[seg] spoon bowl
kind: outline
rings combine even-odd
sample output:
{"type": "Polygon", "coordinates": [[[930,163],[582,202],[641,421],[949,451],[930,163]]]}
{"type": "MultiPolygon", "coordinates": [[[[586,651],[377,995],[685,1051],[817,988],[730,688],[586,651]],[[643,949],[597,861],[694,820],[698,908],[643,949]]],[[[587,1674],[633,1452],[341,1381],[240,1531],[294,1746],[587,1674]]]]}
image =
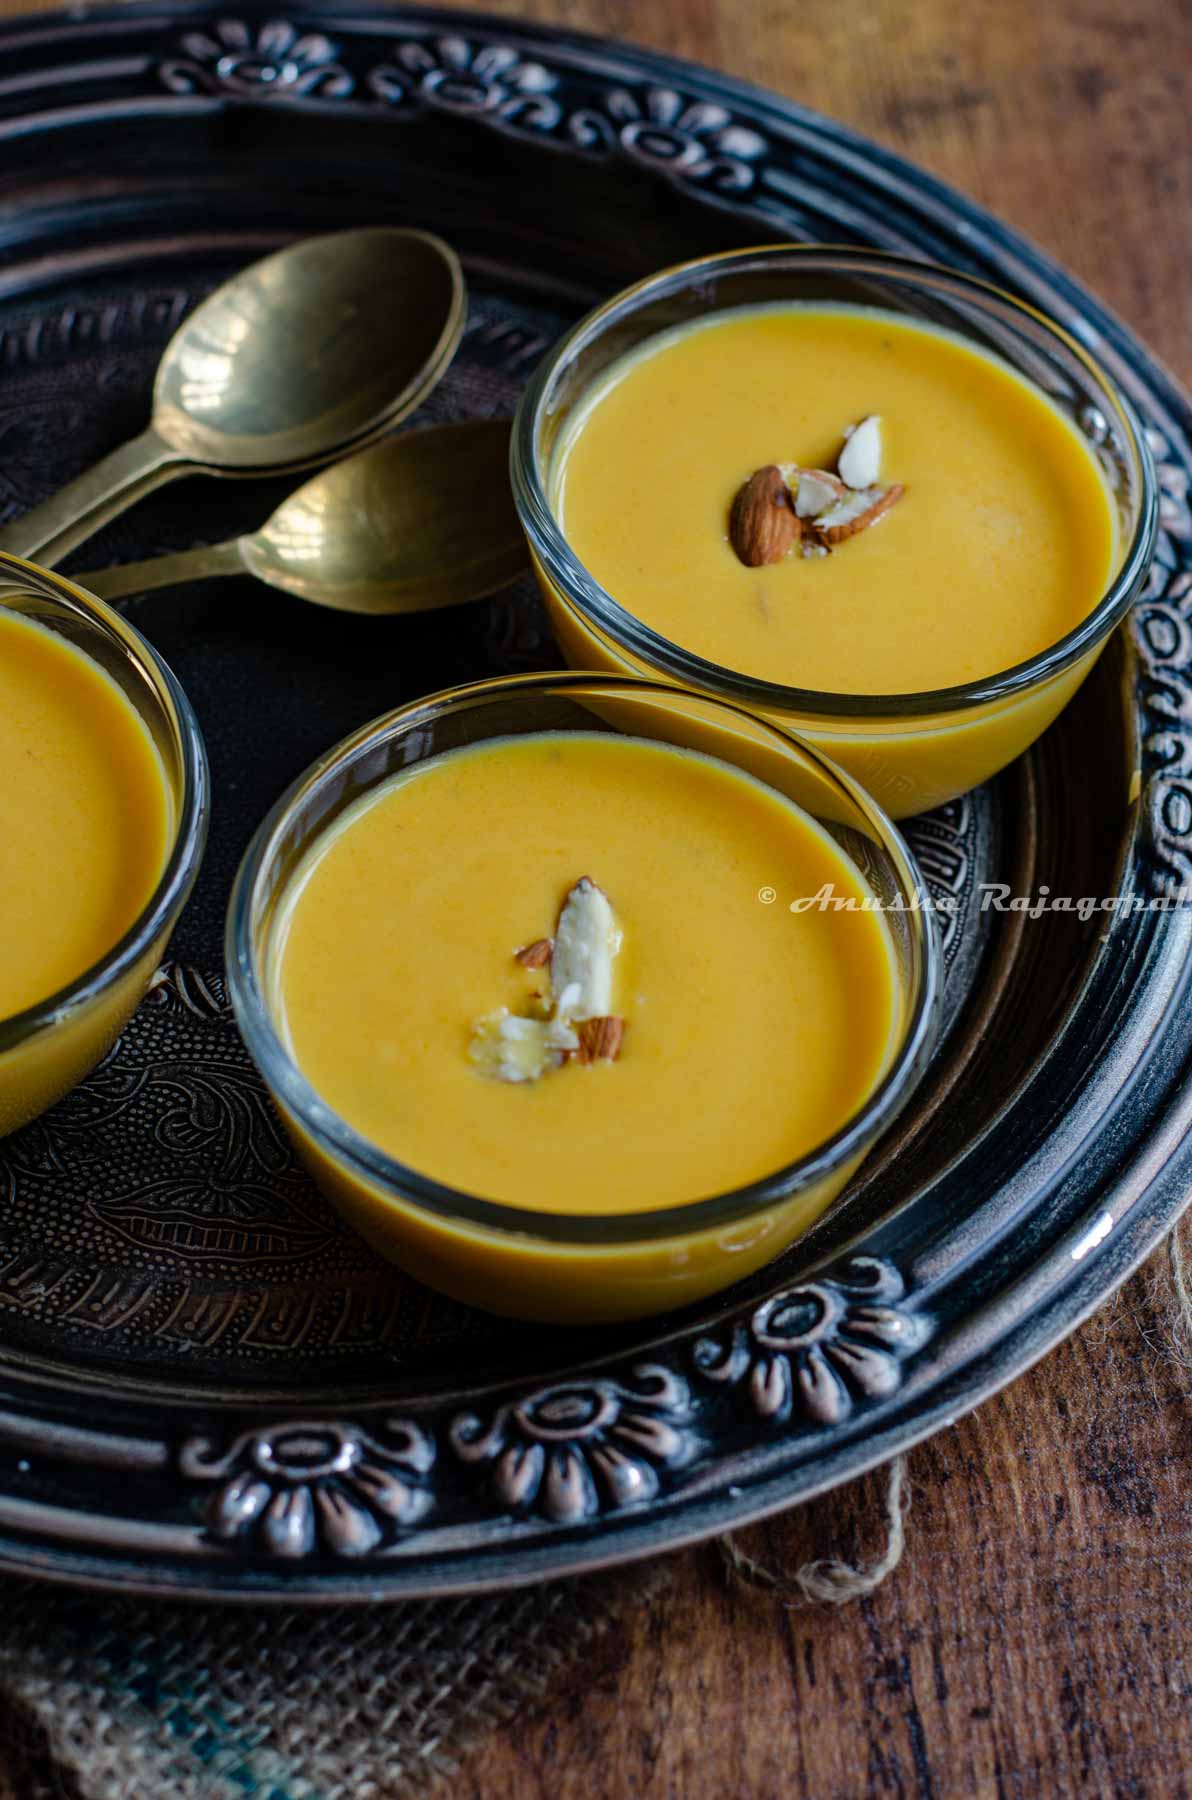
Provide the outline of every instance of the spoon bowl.
{"type": "Polygon", "coordinates": [[[101,598],[112,599],[197,579],[248,572],[272,587],[306,601],[344,612],[378,614],[422,611],[477,599],[506,584],[526,569],[527,554],[508,479],[509,420],[481,420],[408,431],[321,471],[285,499],[259,530],[224,543],[78,576],[79,583],[101,598]]]}
{"type": "Polygon", "coordinates": [[[463,322],[465,288],[457,259],[442,241],[426,232],[368,229],[309,239],[261,260],[209,296],[181,327],[163,355],[154,388],[153,427],[164,443],[186,459],[220,472],[283,472],[321,462],[347,445],[358,447],[405,415],[442,375],[456,350],[463,322]]]}

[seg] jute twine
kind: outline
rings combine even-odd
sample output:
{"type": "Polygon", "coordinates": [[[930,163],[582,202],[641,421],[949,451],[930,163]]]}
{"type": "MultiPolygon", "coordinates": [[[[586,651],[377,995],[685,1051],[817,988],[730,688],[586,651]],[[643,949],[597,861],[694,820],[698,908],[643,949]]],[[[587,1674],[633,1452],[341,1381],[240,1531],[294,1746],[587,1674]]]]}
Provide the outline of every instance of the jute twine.
{"type": "MultiPolygon", "coordinates": [[[[905,1548],[904,1520],[909,1509],[905,1455],[896,1456],[887,1466],[885,1513],[887,1535],[884,1549],[873,1561],[854,1565],[835,1557],[807,1562],[790,1572],[771,1569],[744,1551],[730,1533],[716,1539],[717,1547],[729,1576],[747,1586],[767,1592],[789,1608],[807,1604],[842,1605],[871,1595],[898,1566],[905,1548]]],[[[1192,1284],[1180,1221],[1165,1240],[1170,1283],[1166,1322],[1168,1331],[1167,1353],[1181,1366],[1192,1369],[1192,1284]]]]}
{"type": "Polygon", "coordinates": [[[1182,1237],[1181,1226],[1177,1225],[1166,1241],[1173,1296],[1171,1310],[1171,1326],[1173,1345],[1178,1361],[1187,1366],[1192,1366],[1192,1280],[1189,1276],[1187,1256],[1182,1237]]]}
{"type": "Polygon", "coordinates": [[[717,1540],[717,1548],[730,1575],[748,1586],[768,1591],[790,1608],[804,1603],[842,1605],[868,1596],[884,1582],[901,1560],[905,1543],[904,1520],[910,1497],[905,1498],[906,1455],[898,1455],[888,1464],[885,1508],[887,1535],[884,1549],[874,1561],[853,1565],[837,1557],[808,1561],[789,1573],[772,1570],[745,1552],[729,1533],[717,1540]]]}

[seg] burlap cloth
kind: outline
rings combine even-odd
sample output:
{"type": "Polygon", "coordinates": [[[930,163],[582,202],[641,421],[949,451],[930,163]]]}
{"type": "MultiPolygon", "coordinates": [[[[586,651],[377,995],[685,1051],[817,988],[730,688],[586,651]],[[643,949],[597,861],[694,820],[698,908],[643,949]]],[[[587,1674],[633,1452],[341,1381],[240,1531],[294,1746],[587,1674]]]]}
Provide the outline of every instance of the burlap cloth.
{"type": "Polygon", "coordinates": [[[84,1595],[18,1579],[0,1582],[0,1800],[324,1800],[385,1800],[433,1791],[482,1732],[542,1696],[605,1633],[620,1607],[662,1578],[662,1566],[506,1594],[363,1609],[303,1610],[193,1607],[84,1595]]]}

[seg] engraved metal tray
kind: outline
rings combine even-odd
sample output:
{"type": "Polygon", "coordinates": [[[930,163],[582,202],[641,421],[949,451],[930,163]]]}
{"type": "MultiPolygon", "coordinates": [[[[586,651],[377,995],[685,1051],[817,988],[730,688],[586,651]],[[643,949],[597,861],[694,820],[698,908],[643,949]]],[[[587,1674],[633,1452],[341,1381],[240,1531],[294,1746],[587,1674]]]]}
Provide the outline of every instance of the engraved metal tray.
{"type": "MultiPolygon", "coordinates": [[[[1067,713],[1031,755],[989,787],[909,826],[934,889],[948,899],[948,1034],[913,1110],[814,1234],[748,1284],[689,1314],[600,1332],[513,1326],[437,1297],[377,1260],[337,1219],[297,1169],[231,1021],[221,971],[221,924],[231,874],[254,825],[289,779],[348,729],[406,698],[486,673],[549,666],[556,657],[528,582],[488,603],[423,619],[357,619],[302,606],[247,581],[202,585],[132,603],[135,616],[186,684],[210,746],[215,794],[213,839],[199,886],[152,993],[99,1072],[48,1116],[0,1146],[0,1566],[71,1580],[232,1598],[364,1600],[519,1582],[661,1550],[808,1497],[947,1423],[1039,1356],[1118,1283],[1179,1214],[1192,1164],[1187,910],[1029,915],[980,910],[982,883],[1075,897],[1176,894],[1192,874],[1192,597],[1188,403],[1128,332],[1041,254],[934,180],[791,103],[641,51],[479,17],[362,8],[222,11],[180,4],[13,23],[0,33],[0,516],[29,507],[144,423],[155,358],[186,310],[234,267],[302,233],[376,221],[431,226],[463,254],[473,301],[460,359],[428,411],[442,419],[505,411],[552,336],[600,295],[679,257],[778,237],[866,242],[924,254],[991,278],[1052,312],[1108,365],[1146,419],[1164,485],[1163,535],[1149,595],[1067,713]]],[[[76,568],[178,548],[259,523],[280,493],[266,484],[192,480],[143,503],[73,560],[76,568]]]]}

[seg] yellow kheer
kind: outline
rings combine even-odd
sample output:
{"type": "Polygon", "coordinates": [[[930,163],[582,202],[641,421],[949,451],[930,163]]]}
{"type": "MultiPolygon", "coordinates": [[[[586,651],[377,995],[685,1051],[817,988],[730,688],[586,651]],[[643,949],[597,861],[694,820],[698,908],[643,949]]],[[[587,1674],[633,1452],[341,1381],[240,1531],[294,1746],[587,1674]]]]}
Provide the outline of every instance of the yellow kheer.
{"type": "MultiPolygon", "coordinates": [[[[861,873],[820,823],[775,789],[713,756],[635,737],[574,731],[529,733],[443,754],[391,777],[351,806],[306,852],[278,905],[265,957],[267,998],[282,1042],[321,1100],[370,1143],[409,1168],[458,1192],[545,1213],[607,1217],[673,1207],[679,1234],[684,1206],[777,1173],[831,1138],[866,1103],[894,1059],[903,1026],[904,996],[888,925],[861,873]],[[841,907],[798,904],[830,889],[841,907]],[[616,1022],[615,1045],[590,1026],[616,1022]]],[[[849,1174],[845,1167],[763,1224],[641,1254],[636,1271],[600,1285],[599,1253],[538,1246],[435,1217],[347,1174],[290,1118],[299,1147],[350,1217],[378,1246],[436,1284],[487,1308],[548,1317],[623,1317],[706,1292],[767,1259],[825,1208],[849,1174]]]]}
{"type": "MultiPolygon", "coordinates": [[[[823,695],[897,697],[965,686],[1018,666],[1059,641],[1097,608],[1121,560],[1115,499],[1092,450],[1058,407],[1007,364],[950,334],[880,310],[794,303],[740,308],[653,338],[612,366],[576,406],[554,450],[547,483],[558,522],[573,553],[609,595],[659,636],[733,674],[823,695]],[[830,547],[810,513],[775,558],[748,567],[729,531],[735,497],[755,471],[778,465],[798,502],[798,471],[823,471],[838,483],[849,435],[864,420],[880,425],[880,473],[871,494],[897,488],[897,502],[830,547]]],[[[880,727],[798,715],[787,718],[860,780],[897,817],[936,803],[1000,767],[1040,730],[1087,673],[1091,656],[1012,705],[880,727]]],[[[635,667],[633,657],[596,629],[546,581],[556,631],[573,665],[635,667]]]]}
{"type": "MultiPolygon", "coordinates": [[[[173,803],[160,756],[144,723],[116,683],[94,660],[54,631],[13,611],[0,608],[0,841],[3,845],[4,880],[0,885],[0,1032],[6,1022],[66,991],[115,948],[143,912],[162,875],[173,829],[173,803]]],[[[0,1054],[0,1134],[15,1128],[67,1090],[101,1055],[132,1009],[153,967],[157,946],[104,1003],[0,1054]]]]}

